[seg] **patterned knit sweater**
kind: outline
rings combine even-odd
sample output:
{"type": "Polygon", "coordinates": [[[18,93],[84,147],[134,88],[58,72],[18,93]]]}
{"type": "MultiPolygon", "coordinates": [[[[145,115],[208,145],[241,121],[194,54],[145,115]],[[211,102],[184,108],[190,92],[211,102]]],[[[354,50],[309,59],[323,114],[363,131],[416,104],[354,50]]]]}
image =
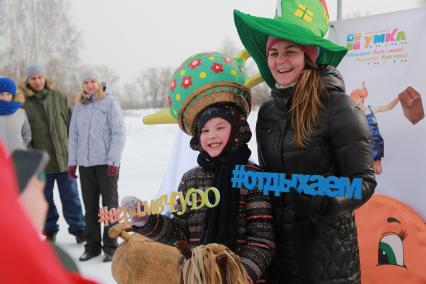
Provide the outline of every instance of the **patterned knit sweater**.
{"type": "MultiPolygon", "coordinates": [[[[239,257],[248,274],[255,283],[261,283],[265,282],[265,272],[273,257],[275,246],[275,236],[273,227],[271,207],[268,197],[263,195],[263,192],[254,189],[249,191],[244,188],[240,188],[240,195],[239,222],[236,253],[239,257]]],[[[205,206],[198,210],[190,211],[187,206],[186,212],[179,217],[176,213],[173,219],[163,215],[151,215],[147,223],[141,227],[134,226],[134,231],[162,243],[172,245],[177,241],[182,239],[186,239],[191,247],[195,247],[201,244],[200,240],[202,236],[207,210],[205,206]]],[[[192,188],[204,190],[212,186],[213,178],[213,174],[205,171],[200,167],[195,167],[184,174],[178,189],[186,197],[186,191],[192,188]]],[[[258,168],[251,165],[245,166],[250,170],[258,170],[258,168]]]]}

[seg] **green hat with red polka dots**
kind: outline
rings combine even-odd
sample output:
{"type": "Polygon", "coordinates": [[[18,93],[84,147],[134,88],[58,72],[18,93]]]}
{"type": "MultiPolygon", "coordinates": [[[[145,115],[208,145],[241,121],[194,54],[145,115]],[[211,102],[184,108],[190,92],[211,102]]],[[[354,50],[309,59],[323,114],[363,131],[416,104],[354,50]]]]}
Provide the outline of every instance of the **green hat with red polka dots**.
{"type": "Polygon", "coordinates": [[[185,60],[177,69],[174,73],[169,87],[168,98],[171,115],[176,118],[181,129],[189,135],[194,135],[195,127],[195,120],[198,114],[208,106],[218,103],[232,103],[238,106],[245,115],[249,114],[251,106],[250,90],[244,86],[247,79],[247,74],[245,70],[244,61],[218,52],[204,52],[192,56],[185,60]]]}
{"type": "Polygon", "coordinates": [[[234,20],[238,33],[243,44],[258,66],[260,72],[266,83],[272,88],[275,86],[275,81],[268,67],[266,51],[267,41],[269,36],[290,41],[305,46],[313,46],[318,48],[319,52],[316,64],[326,64],[337,66],[348,51],[345,47],[337,45],[330,41],[324,38],[329,29],[329,16],[325,0],[278,0],[275,16],[273,19],[252,16],[236,10],[234,12],[234,20]]]}

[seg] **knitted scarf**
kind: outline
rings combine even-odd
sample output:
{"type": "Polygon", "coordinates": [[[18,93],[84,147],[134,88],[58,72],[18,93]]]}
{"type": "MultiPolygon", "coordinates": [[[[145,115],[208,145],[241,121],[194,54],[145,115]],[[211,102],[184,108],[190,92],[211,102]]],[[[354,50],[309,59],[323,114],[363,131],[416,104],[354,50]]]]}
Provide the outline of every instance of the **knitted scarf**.
{"type": "MultiPolygon", "coordinates": [[[[217,188],[220,193],[221,200],[217,206],[207,210],[206,223],[201,241],[203,244],[216,243],[224,244],[234,252],[236,247],[239,213],[240,190],[232,187],[231,179],[233,170],[236,165],[246,165],[250,156],[251,152],[245,143],[238,152],[222,154],[215,158],[211,158],[206,152],[201,152],[198,157],[197,162],[203,169],[214,173],[213,186],[217,188]]],[[[209,200],[214,200],[213,196],[208,196],[209,200]]]]}
{"type": "MultiPolygon", "coordinates": [[[[201,240],[201,244],[218,243],[225,245],[233,251],[236,249],[239,213],[240,190],[232,187],[231,179],[233,170],[236,165],[247,165],[251,152],[247,145],[251,137],[251,133],[246,120],[236,108],[231,106],[226,106],[227,110],[232,112],[233,118],[232,129],[228,144],[220,155],[214,158],[210,157],[207,152],[203,151],[199,143],[199,135],[196,135],[191,141],[191,147],[197,150],[201,150],[197,160],[198,164],[206,171],[214,173],[213,186],[219,190],[221,199],[220,203],[216,207],[207,209],[206,220],[201,240]]],[[[214,200],[213,196],[208,196],[209,200],[214,200]]],[[[209,194],[214,195],[211,191],[209,194]]]]}
{"type": "Polygon", "coordinates": [[[13,102],[3,101],[0,100],[0,115],[9,115],[14,113],[21,107],[21,103],[17,102],[13,102]]]}

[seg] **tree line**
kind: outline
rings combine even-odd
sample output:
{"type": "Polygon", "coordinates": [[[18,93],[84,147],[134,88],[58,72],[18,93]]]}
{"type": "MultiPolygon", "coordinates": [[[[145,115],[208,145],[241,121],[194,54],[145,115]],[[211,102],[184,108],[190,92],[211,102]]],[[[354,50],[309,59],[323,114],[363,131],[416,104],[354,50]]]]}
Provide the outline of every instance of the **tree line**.
{"type": "MultiPolygon", "coordinates": [[[[69,11],[69,2],[65,0],[39,0],[35,1],[29,0],[0,0],[0,76],[9,76],[19,83],[24,81],[24,70],[26,65],[37,63],[46,68],[46,73],[54,83],[54,88],[64,93],[72,104],[81,87],[78,77],[79,70],[83,64],[80,54],[83,45],[81,32],[77,30],[73,24],[69,11]]],[[[123,109],[156,108],[168,107],[167,94],[174,68],[170,67],[153,67],[142,70],[137,78],[130,82],[122,84],[120,77],[112,67],[104,65],[97,65],[96,68],[102,79],[106,82],[113,95],[118,98],[123,109]]],[[[268,87],[264,84],[253,89],[253,105],[258,105],[268,96],[268,87]]],[[[225,38],[219,51],[235,56],[240,50],[232,40],[225,38]]],[[[255,65],[252,63],[248,66],[252,73],[256,71],[255,65]]]]}

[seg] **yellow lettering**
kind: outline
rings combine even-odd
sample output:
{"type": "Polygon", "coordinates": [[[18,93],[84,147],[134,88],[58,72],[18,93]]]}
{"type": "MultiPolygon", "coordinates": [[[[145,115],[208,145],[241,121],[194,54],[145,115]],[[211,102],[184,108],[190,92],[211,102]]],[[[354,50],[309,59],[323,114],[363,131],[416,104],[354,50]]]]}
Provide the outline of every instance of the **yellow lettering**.
{"type": "Polygon", "coordinates": [[[204,193],[205,195],[205,203],[206,207],[211,208],[217,206],[220,201],[220,193],[217,188],[213,187],[209,187],[211,188],[206,189],[204,193]],[[211,191],[213,192],[215,197],[215,201],[214,204],[211,204],[209,199],[208,196],[209,191],[211,191]]]}
{"type": "Polygon", "coordinates": [[[137,207],[137,216],[139,217],[143,217],[147,215],[150,215],[151,213],[151,209],[148,205],[148,203],[147,201],[143,201],[143,210],[141,213],[141,204],[142,203],[138,202],[137,207]]]}
{"type": "Polygon", "coordinates": [[[124,217],[124,223],[127,224],[128,218],[128,212],[125,207],[120,207],[120,209],[124,217]]]}
{"type": "Polygon", "coordinates": [[[370,44],[373,37],[374,36],[365,36],[365,48],[367,48],[370,44]]]}
{"type": "Polygon", "coordinates": [[[154,215],[159,214],[158,208],[158,204],[157,204],[156,200],[151,200],[150,204],[151,214],[154,215]]]}
{"type": "Polygon", "coordinates": [[[157,200],[158,214],[161,214],[163,211],[165,206],[163,205],[166,203],[167,195],[164,195],[160,196],[157,200]]]}
{"type": "Polygon", "coordinates": [[[169,208],[169,212],[173,213],[177,211],[176,207],[175,209],[177,194],[178,196],[178,192],[175,191],[171,193],[170,197],[168,202],[165,201],[165,203],[169,208]]]}
{"type": "Polygon", "coordinates": [[[205,199],[206,199],[203,191],[199,189],[191,189],[187,192],[187,196],[189,196],[189,194],[192,198],[192,203],[191,210],[197,210],[203,207],[205,203],[205,199]],[[198,200],[197,195],[200,195],[200,199],[201,201],[200,205],[197,206],[198,200]]]}
{"type": "Polygon", "coordinates": [[[177,215],[179,215],[179,216],[185,213],[187,205],[189,201],[189,197],[187,194],[185,198],[184,199],[182,192],[178,192],[179,199],[181,207],[180,209],[182,210],[177,211],[177,215]]]}

